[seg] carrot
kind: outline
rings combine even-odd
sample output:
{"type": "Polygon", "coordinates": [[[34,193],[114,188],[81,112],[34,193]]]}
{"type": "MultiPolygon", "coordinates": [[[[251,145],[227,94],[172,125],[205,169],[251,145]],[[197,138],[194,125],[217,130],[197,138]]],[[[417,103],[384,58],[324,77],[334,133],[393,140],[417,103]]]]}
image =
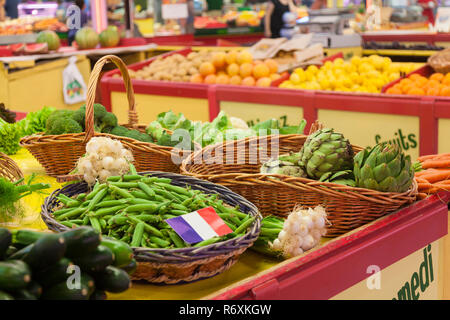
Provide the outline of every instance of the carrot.
{"type": "Polygon", "coordinates": [[[434,187],[438,190],[436,191],[445,190],[450,191],[450,185],[446,184],[434,184],[434,187]]]}
{"type": "Polygon", "coordinates": [[[431,183],[437,182],[442,180],[446,180],[450,178],[450,170],[444,170],[446,171],[434,172],[433,172],[428,175],[421,176],[421,177],[431,183]]]}
{"type": "Polygon", "coordinates": [[[433,187],[433,184],[429,183],[418,183],[418,189],[421,190],[427,189],[433,187]]]}
{"type": "Polygon", "coordinates": [[[442,153],[444,154],[439,154],[427,155],[419,157],[416,159],[420,162],[424,162],[425,160],[436,159],[448,158],[450,157],[450,153],[442,153]]]}
{"type": "Polygon", "coordinates": [[[420,199],[424,199],[428,197],[428,194],[426,193],[418,193],[419,200],[420,199]]]}
{"type": "Polygon", "coordinates": [[[423,183],[430,183],[425,179],[424,179],[421,177],[415,177],[415,181],[416,180],[418,184],[423,183]]]}
{"type": "Polygon", "coordinates": [[[423,170],[415,173],[416,178],[417,177],[421,177],[421,176],[429,174],[429,173],[437,171],[439,169],[430,168],[429,169],[423,170]]]}
{"type": "Polygon", "coordinates": [[[450,169],[450,159],[447,159],[443,160],[428,160],[422,163],[422,167],[423,169],[432,168],[445,168],[449,167],[450,169]]]}

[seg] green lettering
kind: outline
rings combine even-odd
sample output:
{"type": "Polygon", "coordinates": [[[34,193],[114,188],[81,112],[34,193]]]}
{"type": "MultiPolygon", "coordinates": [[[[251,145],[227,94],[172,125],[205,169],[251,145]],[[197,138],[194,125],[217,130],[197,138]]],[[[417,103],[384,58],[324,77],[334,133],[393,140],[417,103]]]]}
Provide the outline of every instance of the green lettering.
{"type": "Polygon", "coordinates": [[[420,287],[422,292],[424,292],[429,285],[429,277],[428,268],[427,251],[425,247],[423,250],[424,261],[420,264],[419,270],[420,282],[420,287]],[[425,282],[422,280],[426,279],[426,281],[425,282]]]}
{"type": "Polygon", "coordinates": [[[378,144],[380,139],[381,139],[381,137],[378,133],[376,136],[375,134],[375,143],[378,144]]]}
{"type": "Polygon", "coordinates": [[[403,136],[401,129],[398,129],[398,133],[400,137],[401,141],[402,148],[405,150],[408,150],[409,148],[409,143],[408,145],[407,141],[405,145],[405,140],[406,136],[403,136]]]}
{"type": "Polygon", "coordinates": [[[416,292],[417,288],[418,290],[419,284],[419,276],[417,272],[414,272],[411,278],[411,291],[413,300],[418,300],[418,299],[420,295],[417,291],[417,295],[416,292]]]}
{"type": "Polygon", "coordinates": [[[411,300],[411,293],[410,286],[408,282],[406,282],[404,286],[398,291],[398,300],[411,300]]]}
{"type": "Polygon", "coordinates": [[[416,135],[415,137],[415,134],[409,134],[408,137],[408,139],[411,144],[411,148],[416,148],[417,146],[417,141],[415,139],[416,135]]]}
{"type": "Polygon", "coordinates": [[[284,115],[279,118],[282,120],[283,120],[283,124],[282,125],[283,127],[287,126],[287,115],[284,115]]]}
{"type": "Polygon", "coordinates": [[[431,250],[431,244],[429,244],[428,247],[428,252],[429,252],[431,253],[428,256],[428,261],[430,268],[430,282],[433,282],[434,278],[433,273],[433,268],[431,252],[430,252],[431,250]]]}

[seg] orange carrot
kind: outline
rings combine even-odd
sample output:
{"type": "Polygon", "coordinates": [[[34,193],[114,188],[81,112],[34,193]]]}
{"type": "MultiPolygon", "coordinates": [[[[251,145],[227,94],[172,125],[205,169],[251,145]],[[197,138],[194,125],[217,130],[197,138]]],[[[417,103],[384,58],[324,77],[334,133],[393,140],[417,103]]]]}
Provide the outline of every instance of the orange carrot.
{"type": "Polygon", "coordinates": [[[441,190],[445,190],[450,191],[450,185],[446,184],[442,184],[438,183],[439,184],[434,184],[434,187],[438,189],[438,191],[441,190]]]}
{"type": "Polygon", "coordinates": [[[439,159],[446,158],[450,157],[450,153],[444,153],[442,154],[438,154],[428,155],[422,156],[417,158],[418,161],[423,162],[426,160],[435,159],[439,159]]]}
{"type": "Polygon", "coordinates": [[[418,193],[418,198],[420,199],[424,199],[428,197],[428,194],[426,193],[418,193]]]}
{"type": "Polygon", "coordinates": [[[443,160],[428,160],[422,163],[422,167],[423,169],[432,168],[450,168],[450,159],[447,159],[443,160]]]}
{"type": "Polygon", "coordinates": [[[416,178],[417,177],[421,177],[421,176],[429,174],[429,173],[437,171],[439,169],[430,168],[429,169],[423,170],[415,173],[416,178]]]}
{"type": "Polygon", "coordinates": [[[442,180],[446,180],[450,178],[450,170],[444,170],[446,171],[434,172],[433,172],[428,175],[421,176],[421,177],[431,183],[437,182],[442,180]]]}
{"type": "Polygon", "coordinates": [[[418,183],[430,183],[425,179],[424,179],[421,177],[415,177],[415,179],[417,182],[418,183]]]}

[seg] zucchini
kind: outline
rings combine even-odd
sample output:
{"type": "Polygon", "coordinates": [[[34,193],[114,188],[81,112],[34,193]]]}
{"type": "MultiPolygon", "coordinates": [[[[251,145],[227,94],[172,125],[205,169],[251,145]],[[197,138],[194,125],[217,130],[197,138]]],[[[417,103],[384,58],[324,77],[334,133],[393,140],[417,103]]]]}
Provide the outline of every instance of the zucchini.
{"type": "Polygon", "coordinates": [[[131,275],[136,271],[137,267],[137,261],[134,259],[132,259],[132,260],[127,266],[121,267],[121,269],[128,273],[130,275],[131,275]]]}
{"type": "Polygon", "coordinates": [[[25,258],[29,253],[34,246],[34,244],[31,244],[27,246],[16,251],[10,255],[8,255],[7,260],[21,260],[25,258]]]}
{"type": "Polygon", "coordinates": [[[37,297],[33,295],[33,294],[26,289],[22,289],[12,292],[11,293],[15,300],[37,300],[37,297]]]}
{"type": "Polygon", "coordinates": [[[39,298],[41,295],[43,290],[41,285],[37,282],[32,280],[28,285],[26,289],[28,292],[37,298],[39,298]]]}
{"type": "Polygon", "coordinates": [[[0,301],[7,300],[14,300],[14,297],[8,293],[4,292],[5,291],[0,291],[0,301]]]}
{"type": "Polygon", "coordinates": [[[67,247],[65,256],[70,257],[74,257],[88,254],[95,251],[101,241],[101,237],[100,233],[95,230],[91,227],[83,226],[78,228],[61,233],[67,243],[67,247]]]}
{"type": "Polygon", "coordinates": [[[9,246],[6,252],[5,257],[7,258],[18,251],[18,249],[17,248],[13,246],[9,246]]]}
{"type": "Polygon", "coordinates": [[[69,289],[66,280],[62,282],[57,284],[49,288],[45,289],[43,293],[39,299],[46,300],[88,300],[89,289],[81,285],[79,289],[69,289]]]}
{"type": "Polygon", "coordinates": [[[32,247],[28,254],[23,257],[23,261],[27,263],[32,269],[39,270],[53,264],[57,262],[64,256],[66,249],[66,245],[65,240],[63,236],[59,234],[46,234],[38,239],[35,243],[31,244],[32,247]]]}
{"type": "Polygon", "coordinates": [[[112,251],[108,247],[101,245],[99,245],[94,252],[89,253],[83,256],[73,258],[73,262],[80,267],[82,271],[91,272],[97,272],[103,270],[114,262],[114,255],[112,251]]]}
{"type": "Polygon", "coordinates": [[[48,233],[39,232],[30,230],[19,230],[15,233],[13,243],[15,245],[23,246],[24,247],[35,242],[42,237],[48,233]]]}
{"type": "Polygon", "coordinates": [[[117,293],[125,291],[131,287],[131,281],[129,275],[123,270],[112,266],[108,266],[104,271],[93,274],[95,281],[97,289],[103,290],[108,292],[117,293]]]}
{"type": "Polygon", "coordinates": [[[31,271],[27,264],[20,260],[10,260],[8,261],[0,262],[0,290],[14,290],[23,289],[27,287],[31,280],[31,271]]]}
{"type": "Polygon", "coordinates": [[[90,296],[89,300],[106,300],[107,298],[106,292],[105,291],[96,289],[90,296]]]}
{"type": "Polygon", "coordinates": [[[101,244],[109,248],[113,253],[115,258],[114,259],[113,265],[119,268],[126,266],[132,262],[133,256],[133,252],[130,246],[124,242],[103,236],[102,239],[101,244]]]}
{"type": "Polygon", "coordinates": [[[0,228],[0,260],[4,258],[8,249],[11,244],[12,239],[12,235],[10,231],[8,229],[4,228],[0,228]]]}
{"type": "Polygon", "coordinates": [[[35,278],[44,288],[52,286],[64,281],[68,278],[69,274],[67,272],[69,266],[73,264],[68,258],[61,258],[58,262],[43,269],[37,271],[33,274],[33,278],[35,278]]]}
{"type": "Polygon", "coordinates": [[[91,276],[86,273],[82,273],[81,276],[80,280],[82,288],[86,288],[88,291],[88,296],[91,296],[92,294],[95,290],[95,284],[94,280],[91,276]]]}

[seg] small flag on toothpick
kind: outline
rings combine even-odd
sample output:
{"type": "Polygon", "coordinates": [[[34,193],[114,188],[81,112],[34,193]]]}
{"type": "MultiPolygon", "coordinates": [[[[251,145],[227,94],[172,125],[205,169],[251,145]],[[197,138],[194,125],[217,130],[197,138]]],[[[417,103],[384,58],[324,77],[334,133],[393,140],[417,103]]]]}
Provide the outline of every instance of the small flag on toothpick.
{"type": "Polygon", "coordinates": [[[233,232],[218,215],[215,211],[213,207],[208,207],[186,214],[165,220],[185,242],[192,244],[215,237],[225,235],[233,232]]]}

